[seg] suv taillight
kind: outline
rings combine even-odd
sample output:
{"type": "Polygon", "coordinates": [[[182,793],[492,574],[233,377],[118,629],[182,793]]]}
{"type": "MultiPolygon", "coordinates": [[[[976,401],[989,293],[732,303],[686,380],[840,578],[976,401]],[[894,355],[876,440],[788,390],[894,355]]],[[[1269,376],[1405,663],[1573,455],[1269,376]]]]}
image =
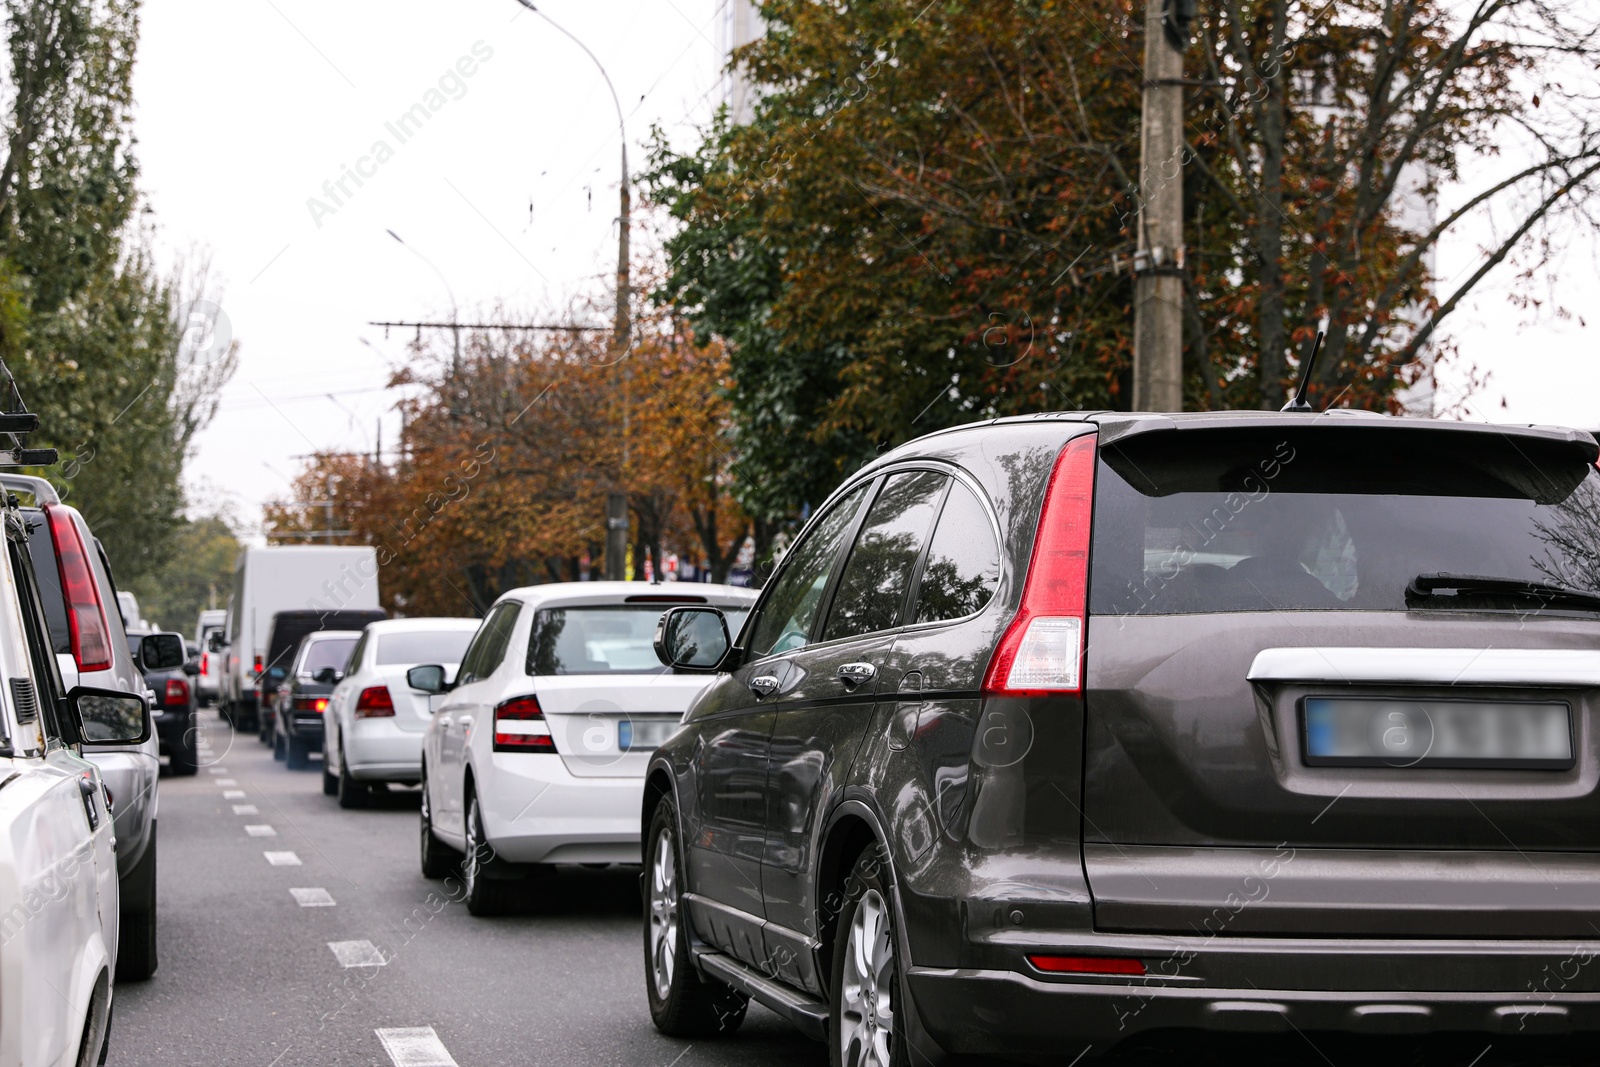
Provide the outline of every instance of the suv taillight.
{"type": "Polygon", "coordinates": [[[1080,691],[1097,437],[1091,434],[1069,441],[1059,455],[1047,489],[1021,604],[992,657],[983,685],[984,694],[1018,696],[1080,691]]]}
{"type": "Polygon", "coordinates": [[[395,710],[391,694],[385,684],[365,688],[359,695],[354,710],[354,717],[394,717],[395,710]]]}
{"type": "Polygon", "coordinates": [[[68,620],[72,653],[80,671],[104,670],[111,666],[111,651],[107,618],[85,546],[70,512],[64,504],[47,504],[43,507],[54,544],[68,620]]]}
{"type": "Polygon", "coordinates": [[[168,679],[165,684],[164,705],[187,705],[190,700],[190,691],[187,681],[180,679],[168,679]]]}
{"type": "Polygon", "coordinates": [[[200,656],[200,672],[201,676],[208,676],[209,672],[209,665],[210,653],[200,656]]]}
{"type": "Polygon", "coordinates": [[[325,697],[314,697],[302,696],[293,698],[292,705],[295,710],[324,713],[329,700],[325,697]]]}
{"type": "Polygon", "coordinates": [[[504,701],[494,709],[493,751],[541,752],[552,752],[556,751],[548,726],[536,696],[523,696],[504,701]]]}

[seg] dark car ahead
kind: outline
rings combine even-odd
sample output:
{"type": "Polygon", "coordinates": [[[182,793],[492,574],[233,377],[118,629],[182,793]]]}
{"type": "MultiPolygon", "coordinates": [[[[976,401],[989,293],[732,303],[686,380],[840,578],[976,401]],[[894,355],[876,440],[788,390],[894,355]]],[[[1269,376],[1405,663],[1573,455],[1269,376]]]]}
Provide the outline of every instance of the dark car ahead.
{"type": "Polygon", "coordinates": [[[284,759],[291,770],[307,767],[309,754],[323,750],[326,714],[330,694],[344,673],[354,648],[361,635],[359,631],[327,630],[306,634],[296,651],[284,680],[279,686],[273,706],[276,733],[275,756],[284,759]]]}
{"type": "Polygon", "coordinates": [[[263,710],[259,718],[260,741],[273,746],[278,755],[283,755],[276,732],[279,716],[266,713],[277,705],[279,688],[288,682],[291,668],[305,636],[312,633],[335,630],[362,630],[368,623],[386,618],[387,614],[381,610],[352,609],[334,611],[300,610],[279,612],[273,615],[268,636],[267,653],[255,683],[256,707],[263,710]]]}
{"type": "Polygon", "coordinates": [[[198,708],[193,680],[199,669],[198,659],[188,648],[181,634],[170,632],[128,631],[127,638],[130,653],[141,670],[148,689],[152,693],[151,714],[161,754],[169,757],[170,772],[176,776],[194,776],[198,767],[198,731],[194,728],[198,708]],[[150,652],[156,646],[146,644],[147,638],[159,643],[159,650],[150,652]],[[175,661],[179,661],[177,666],[162,666],[175,661]]]}
{"type": "Polygon", "coordinates": [[[751,995],[830,1044],[834,1064],[938,1062],[945,1053],[1068,1062],[1156,1029],[1535,1032],[1600,1029],[1600,884],[1600,484],[1594,437],[1562,429],[1440,423],[1343,412],[1337,414],[1047,415],[958,428],[903,445],[848,479],[790,548],[732,648],[714,611],[677,607],[663,619],[657,649],[675,667],[718,672],[681,727],[656,753],[644,795],[647,991],[655,1024],[672,1034],[709,1033],[736,1026],[751,995]]]}

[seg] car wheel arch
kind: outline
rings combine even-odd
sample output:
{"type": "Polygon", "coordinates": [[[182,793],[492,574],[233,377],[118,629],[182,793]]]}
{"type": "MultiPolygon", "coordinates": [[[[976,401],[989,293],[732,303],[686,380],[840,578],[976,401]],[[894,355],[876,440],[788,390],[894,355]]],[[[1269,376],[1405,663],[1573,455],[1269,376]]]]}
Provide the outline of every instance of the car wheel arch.
{"type": "Polygon", "coordinates": [[[870,806],[860,800],[846,799],[835,806],[821,827],[813,884],[812,936],[818,943],[818,974],[831,975],[831,956],[834,930],[842,903],[844,885],[860,856],[873,847],[880,848],[884,857],[888,883],[893,895],[898,928],[903,931],[904,927],[899,899],[899,881],[895,874],[881,820],[870,806]]]}

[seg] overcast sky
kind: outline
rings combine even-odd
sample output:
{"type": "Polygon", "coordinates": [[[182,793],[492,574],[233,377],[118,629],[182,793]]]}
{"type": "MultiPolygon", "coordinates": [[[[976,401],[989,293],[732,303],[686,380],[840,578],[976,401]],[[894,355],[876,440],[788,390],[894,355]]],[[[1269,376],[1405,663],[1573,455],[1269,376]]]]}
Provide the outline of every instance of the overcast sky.
{"type": "MultiPolygon", "coordinates": [[[[379,430],[390,447],[399,427],[384,380],[405,359],[412,332],[367,326],[368,320],[449,318],[451,290],[465,320],[501,306],[516,312],[547,313],[580,292],[606,292],[614,258],[619,137],[612,102],[595,67],[576,45],[512,0],[350,2],[147,0],[135,87],[142,180],[164,243],[173,252],[207,248],[226,293],[222,305],[243,358],[216,420],[199,438],[190,477],[202,506],[224,493],[243,522],[258,525],[262,501],[285,494],[303,456],[317,449],[372,450],[379,430]],[[385,233],[390,228],[436,265],[439,275],[385,233]],[[431,117],[400,122],[419,103],[431,117]]],[[[589,46],[607,67],[623,104],[634,169],[652,123],[685,142],[722,99],[718,0],[550,0],[543,9],[589,46]]],[[[1473,405],[1485,418],[1595,425],[1600,362],[1593,358],[1600,303],[1593,247],[1571,249],[1556,297],[1588,315],[1592,324],[1518,328],[1523,315],[1506,306],[1504,285],[1486,290],[1450,329],[1467,363],[1492,372],[1490,388],[1473,405]]],[[[1466,233],[1441,249],[1441,276],[1457,277],[1477,253],[1478,234],[1466,233]]]]}

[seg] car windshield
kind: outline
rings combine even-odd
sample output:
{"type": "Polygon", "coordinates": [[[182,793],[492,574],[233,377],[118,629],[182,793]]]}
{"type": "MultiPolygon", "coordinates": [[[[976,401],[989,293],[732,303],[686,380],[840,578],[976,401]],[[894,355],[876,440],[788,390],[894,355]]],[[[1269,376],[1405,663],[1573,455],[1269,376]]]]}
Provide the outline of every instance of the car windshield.
{"type": "MultiPolygon", "coordinates": [[[[1407,610],[1407,589],[1420,574],[1478,575],[1556,585],[1581,592],[1600,593],[1600,474],[1585,464],[1541,469],[1528,482],[1544,488],[1525,491],[1487,478],[1505,476],[1467,448],[1458,469],[1434,468],[1431,484],[1417,484],[1416,468],[1393,452],[1379,464],[1356,454],[1344,469],[1317,464],[1306,448],[1268,443],[1255,463],[1218,465],[1192,446],[1188,459],[1103,456],[1097,475],[1090,610],[1096,614],[1180,614],[1204,612],[1294,610],[1407,610]]],[[[1437,606],[1451,606],[1457,598],[1445,595],[1437,606]]]]}
{"type": "Polygon", "coordinates": [[[344,670],[357,638],[353,638],[328,638],[312,642],[306,649],[298,673],[308,677],[324,667],[331,667],[337,670],[344,670]]]}
{"type": "Polygon", "coordinates": [[[425,663],[459,664],[467,646],[474,634],[474,630],[448,630],[444,631],[419,631],[382,634],[377,640],[376,665],[413,665],[425,663]]]}
{"type": "MultiPolygon", "coordinates": [[[[657,659],[653,645],[656,625],[667,608],[658,604],[646,605],[609,605],[537,610],[531,629],[527,660],[527,673],[537,676],[604,673],[657,674],[668,671],[657,659]]],[[[731,636],[736,636],[748,610],[723,608],[731,636]]]]}

